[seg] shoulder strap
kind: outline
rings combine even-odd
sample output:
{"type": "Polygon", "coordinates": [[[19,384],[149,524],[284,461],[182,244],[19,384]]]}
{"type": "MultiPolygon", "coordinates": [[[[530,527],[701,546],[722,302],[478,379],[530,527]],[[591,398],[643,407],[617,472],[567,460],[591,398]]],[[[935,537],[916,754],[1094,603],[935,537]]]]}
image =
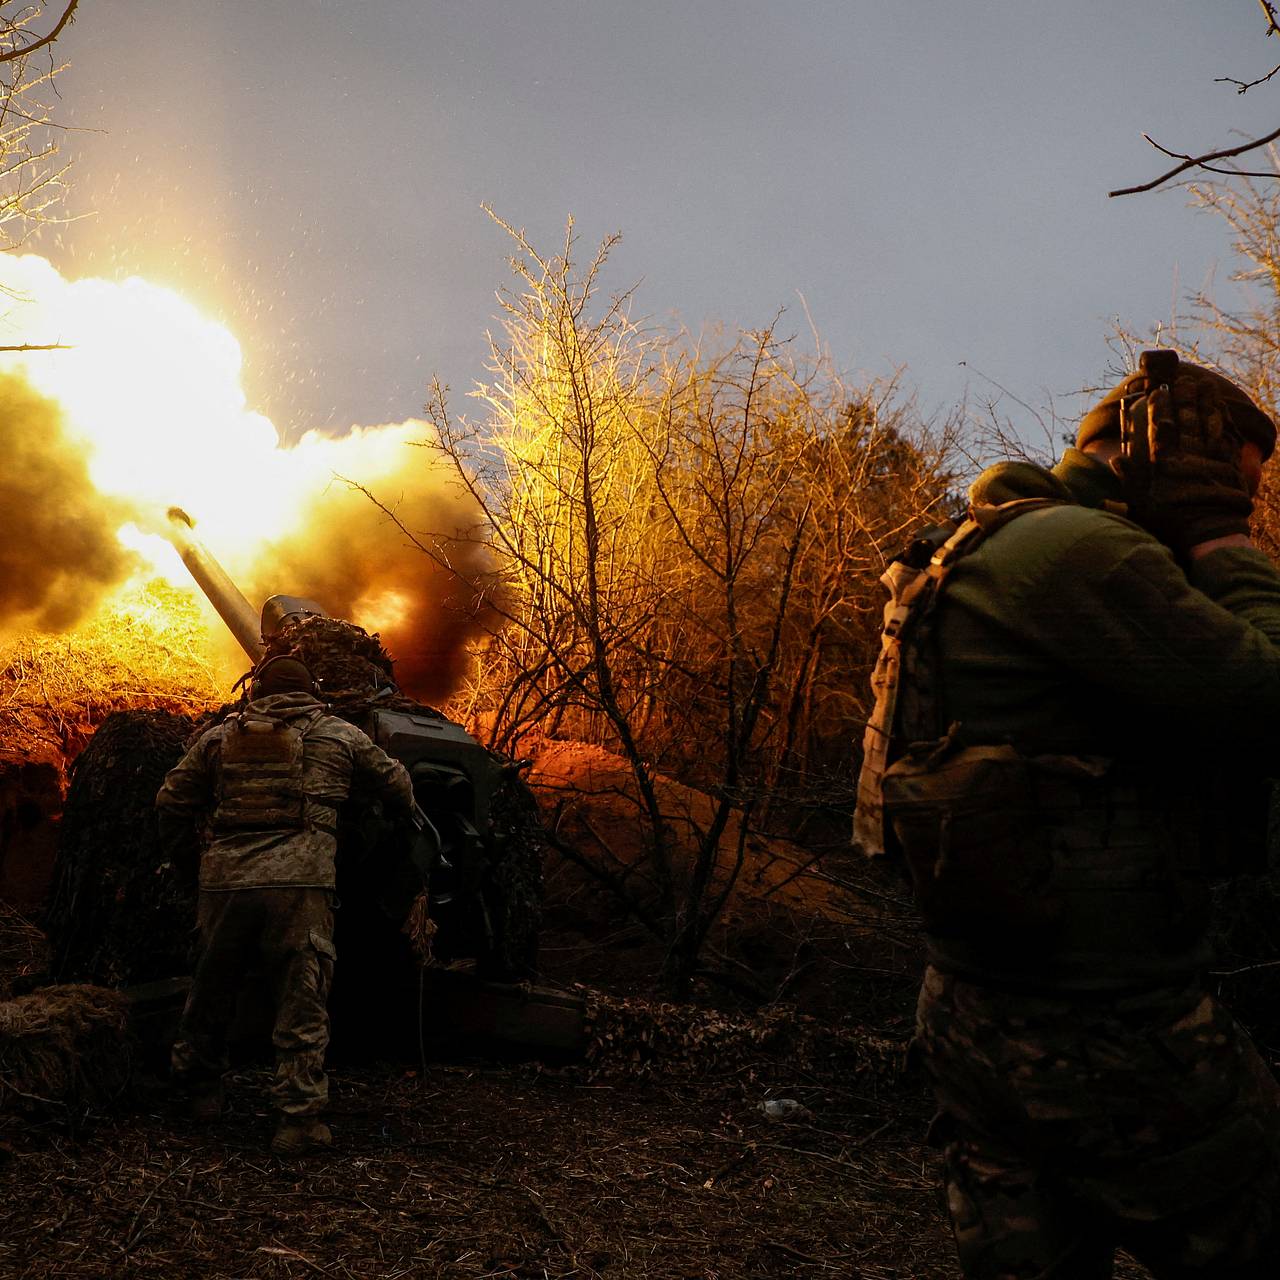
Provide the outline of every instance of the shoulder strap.
{"type": "Polygon", "coordinates": [[[880,652],[870,682],[875,701],[864,731],[862,761],[858,779],[853,834],[854,843],[868,856],[882,856],[887,852],[882,790],[884,772],[902,747],[895,737],[905,644],[926,614],[932,611],[945,580],[956,563],[1012,520],[1033,510],[1065,504],[1059,499],[1033,498],[971,507],[969,516],[938,546],[924,567],[916,567],[900,558],[893,561],[880,579],[891,595],[885,606],[880,652]]]}

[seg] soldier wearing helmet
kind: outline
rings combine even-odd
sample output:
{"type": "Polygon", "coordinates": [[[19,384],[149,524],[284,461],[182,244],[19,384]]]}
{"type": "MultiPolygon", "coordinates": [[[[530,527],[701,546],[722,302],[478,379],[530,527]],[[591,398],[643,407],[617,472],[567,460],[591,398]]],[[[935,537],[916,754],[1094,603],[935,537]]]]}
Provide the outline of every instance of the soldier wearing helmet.
{"type": "Polygon", "coordinates": [[[987,470],[972,487],[969,521],[921,542],[884,576],[891,592],[859,798],[857,835],[868,852],[895,851],[908,865],[928,936],[929,963],[920,996],[913,1054],[930,1077],[939,1107],[930,1138],[943,1149],[949,1212],[964,1274],[974,1280],[1110,1277],[1116,1247],[1124,1247],[1159,1277],[1280,1275],[1280,1092],[1251,1042],[1206,990],[1210,878],[1261,866],[1265,799],[1259,760],[1274,757],[1274,726],[1280,719],[1280,574],[1248,538],[1252,495],[1276,435],[1274,423],[1239,388],[1218,374],[1155,352],[1083,419],[1076,444],[1051,471],[1011,462],[987,470]]]}
{"type": "Polygon", "coordinates": [[[321,1118],[329,1093],[323,1061],[328,1041],[327,998],[334,967],[333,923],[337,814],[353,787],[378,797],[392,816],[406,819],[414,808],[412,786],[406,770],[353,725],[326,712],[309,669],[298,659],[282,654],[254,669],[247,705],[202,734],[167,776],[155,802],[169,837],[194,841],[197,826],[207,824],[209,835],[199,865],[199,954],[172,1056],[173,1076],[190,1090],[193,1116],[206,1122],[222,1115],[227,1032],[240,988],[249,970],[260,971],[274,1002],[275,1079],[272,1092],[279,1119],[271,1150],[285,1157],[330,1144],[332,1134],[321,1118]]]}

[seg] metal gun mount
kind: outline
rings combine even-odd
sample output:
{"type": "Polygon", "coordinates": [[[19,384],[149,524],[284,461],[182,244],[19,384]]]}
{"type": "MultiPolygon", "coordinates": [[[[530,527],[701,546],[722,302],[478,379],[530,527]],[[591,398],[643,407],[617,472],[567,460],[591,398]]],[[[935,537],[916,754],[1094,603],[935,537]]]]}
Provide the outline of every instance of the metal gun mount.
{"type": "MultiPolygon", "coordinates": [[[[518,778],[518,766],[489,752],[461,726],[397,693],[393,685],[344,702],[342,713],[406,766],[425,817],[408,833],[360,813],[349,815],[339,834],[340,955],[333,997],[336,1039],[357,1055],[368,1046],[417,1058],[428,1041],[448,1052],[476,1037],[568,1056],[580,1052],[586,1041],[584,1003],[580,997],[528,984],[535,967],[541,896],[541,852],[545,842],[531,797],[518,778]],[[428,910],[439,931],[433,941],[434,957],[453,967],[421,967],[401,930],[401,919],[389,907],[402,886],[417,894],[422,878],[412,874],[401,887],[391,867],[411,863],[428,874],[428,910]],[[474,973],[453,963],[475,960],[474,973]]],[[[195,536],[191,519],[178,507],[168,512],[166,532],[187,567],[250,659],[257,663],[288,619],[329,616],[316,602],[293,596],[271,596],[260,620],[237,586],[195,536]]],[[[171,1035],[189,980],[161,972],[141,974],[151,962],[142,959],[127,991],[135,1026],[160,1045],[171,1035]]],[[[108,787],[134,797],[117,812],[134,814],[153,799],[155,782],[118,754],[84,755],[71,786],[95,797],[108,787]]],[[[96,910],[67,920],[77,938],[101,938],[115,917],[96,910]]],[[[89,806],[69,806],[62,833],[88,818],[89,806]]],[[[102,846],[104,832],[94,825],[89,843],[83,830],[73,848],[102,846]]],[[[128,845],[137,833],[121,829],[110,843],[128,845]]],[[[248,1009],[247,1030],[269,1026],[248,1009]]]]}
{"type": "MultiPolygon", "coordinates": [[[[345,708],[341,713],[408,770],[419,806],[430,817],[439,854],[430,878],[430,902],[441,909],[442,950],[480,957],[493,947],[495,924],[485,889],[491,871],[507,853],[508,836],[497,829],[495,801],[511,779],[514,766],[495,757],[461,726],[429,708],[416,706],[407,698],[388,703],[387,695],[396,693],[395,685],[368,693],[369,697],[345,708]],[[471,916],[465,926],[456,923],[465,913],[471,916]]],[[[195,536],[192,519],[179,507],[168,511],[168,534],[191,574],[254,664],[265,656],[269,643],[290,619],[331,616],[317,602],[301,597],[275,594],[266,600],[260,618],[228,574],[195,536]]]]}

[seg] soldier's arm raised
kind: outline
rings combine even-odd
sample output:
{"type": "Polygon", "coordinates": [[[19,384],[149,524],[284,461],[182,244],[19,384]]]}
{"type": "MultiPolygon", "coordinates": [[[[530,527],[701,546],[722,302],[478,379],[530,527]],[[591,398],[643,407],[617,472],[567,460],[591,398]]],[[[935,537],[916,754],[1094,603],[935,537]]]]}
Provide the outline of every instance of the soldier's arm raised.
{"type": "Polygon", "coordinates": [[[1280,713],[1280,575],[1264,554],[1248,547],[1223,548],[1194,561],[1185,573],[1165,547],[1135,528],[1116,529],[1118,522],[1094,512],[1096,530],[1080,539],[1036,588],[1037,601],[1025,602],[1038,614],[1034,623],[1046,648],[1092,683],[1111,688],[1126,701],[1162,710],[1176,707],[1189,722],[1247,737],[1269,733],[1280,713]]]}

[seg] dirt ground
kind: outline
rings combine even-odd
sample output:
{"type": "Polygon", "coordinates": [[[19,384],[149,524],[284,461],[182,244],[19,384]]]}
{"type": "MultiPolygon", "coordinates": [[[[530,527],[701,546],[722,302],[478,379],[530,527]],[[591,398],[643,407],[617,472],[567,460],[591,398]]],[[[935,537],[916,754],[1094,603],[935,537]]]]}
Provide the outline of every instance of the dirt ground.
{"type": "MultiPolygon", "coordinates": [[[[105,1113],[7,1119],[0,1134],[0,1277],[332,1277],[391,1280],[401,1277],[642,1278],[726,1280],[730,1277],[832,1276],[868,1280],[937,1280],[958,1275],[941,1208],[935,1154],[922,1144],[930,1107],[919,1086],[899,1071],[901,1044],[868,1034],[869,1052],[842,1070],[821,1069],[778,1054],[737,1055],[708,1074],[655,1066],[638,1075],[619,1060],[556,1066],[485,1059],[336,1068],[332,1075],[333,1151],[290,1162],[272,1157],[266,1070],[244,1069],[230,1079],[230,1113],[216,1125],[196,1128],[162,1079],[143,1077],[135,1095],[105,1113]],[[787,1117],[771,1119],[761,1104],[786,1098],[799,1105],[787,1117]]],[[[30,964],[31,949],[15,942],[8,953],[30,964]]],[[[1145,1271],[1122,1264],[1121,1280],[1137,1280],[1145,1271]]]]}
{"type": "MultiPolygon", "coordinates": [[[[609,1060],[555,1065],[484,1058],[336,1066],[332,1075],[334,1150],[295,1162],[271,1157],[266,1071],[248,1068],[233,1077],[230,1114],[216,1125],[196,1129],[162,1078],[146,1076],[114,1107],[0,1116],[0,1277],[331,1277],[390,1280],[405,1276],[726,1280],[730,1277],[832,1276],[863,1280],[934,1280],[958,1275],[942,1209],[935,1154],[922,1143],[930,1108],[920,1086],[900,1071],[911,1022],[919,943],[898,899],[837,862],[813,867],[793,849],[762,849],[710,950],[720,981],[703,981],[698,994],[718,1035],[729,1023],[747,1030],[713,1042],[706,1024],[690,1036],[673,1006],[653,1006],[653,1036],[646,1038],[645,1007],[614,1009],[609,1060]],[[798,1008],[820,1051],[791,1051],[767,1034],[783,1003],[798,1008]],[[682,1033],[699,1051],[666,1062],[644,1057],[655,1042],[679,1047],[682,1033]],[[787,1116],[771,1119],[761,1104],[788,1099],[798,1105],[787,1116]]],[[[642,929],[611,915],[587,881],[552,863],[543,944],[544,978],[555,984],[585,983],[620,1000],[651,991],[662,958],[642,929]]],[[[18,912],[0,905],[0,999],[44,965],[42,937],[18,912]]],[[[577,815],[601,830],[609,817],[590,808],[577,815]]],[[[1138,1280],[1146,1272],[1122,1263],[1120,1280],[1138,1280]]]]}
{"type": "Polygon", "coordinates": [[[138,1115],[96,1122],[79,1134],[28,1132],[10,1139],[0,1178],[0,1274],[11,1276],[379,1277],[720,1277],[814,1275],[909,1278],[953,1275],[928,1156],[918,1147],[919,1111],[860,1092],[857,1080],[841,1085],[794,1080],[786,1091],[807,1106],[794,1120],[769,1121],[759,1110],[767,1091],[751,1074],[696,1083],[598,1084],[536,1066],[432,1065],[425,1074],[389,1066],[334,1077],[334,1151],[288,1163],[269,1157],[264,1072],[239,1075],[231,1117],[207,1130],[194,1130],[174,1102],[157,1091],[138,1115]]]}

